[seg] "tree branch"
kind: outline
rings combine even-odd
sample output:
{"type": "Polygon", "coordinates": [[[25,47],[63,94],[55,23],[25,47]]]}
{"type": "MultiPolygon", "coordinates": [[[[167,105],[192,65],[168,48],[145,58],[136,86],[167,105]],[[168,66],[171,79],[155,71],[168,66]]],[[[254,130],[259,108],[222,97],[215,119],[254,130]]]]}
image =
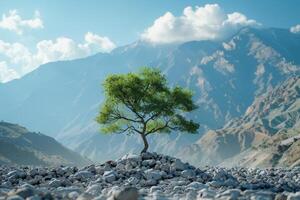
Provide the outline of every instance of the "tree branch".
{"type": "Polygon", "coordinates": [[[145,134],[148,135],[155,132],[162,130],[166,128],[172,128],[168,126],[170,125],[169,124],[170,120],[166,121],[164,125],[160,127],[154,128],[153,128],[149,131],[145,134]]]}

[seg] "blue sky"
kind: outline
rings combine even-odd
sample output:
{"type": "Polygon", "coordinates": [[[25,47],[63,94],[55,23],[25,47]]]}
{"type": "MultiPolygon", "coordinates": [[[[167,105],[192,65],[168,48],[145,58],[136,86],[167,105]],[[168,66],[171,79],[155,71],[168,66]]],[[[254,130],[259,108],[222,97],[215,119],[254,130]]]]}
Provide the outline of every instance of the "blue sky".
{"type": "Polygon", "coordinates": [[[130,43],[142,38],[154,43],[163,43],[182,42],[190,40],[213,39],[221,38],[242,26],[250,25],[256,26],[290,28],[300,23],[300,1],[296,0],[225,0],[221,1],[199,0],[108,0],[96,0],[83,1],[77,0],[53,0],[49,1],[33,0],[20,1],[12,0],[0,0],[0,82],[4,82],[21,76],[33,70],[41,64],[50,61],[83,57],[98,52],[107,52],[116,47],[130,43]],[[3,14],[7,17],[11,15],[17,20],[17,28],[11,28],[11,24],[3,23],[3,14]],[[192,19],[182,19],[183,13],[186,7],[192,7],[185,10],[192,19]],[[210,23],[216,23],[221,27],[208,31],[210,23]],[[160,30],[170,23],[172,27],[167,30],[160,30]],[[219,7],[204,7],[208,4],[217,4],[219,7]],[[155,27],[154,21],[163,16],[155,27]],[[235,12],[239,13],[230,17],[227,15],[235,12]],[[207,25],[199,24],[202,20],[207,25]],[[22,54],[19,60],[14,59],[22,54]],[[210,16],[210,11],[215,12],[210,16]],[[198,10],[196,6],[203,8],[198,10]],[[196,28],[197,30],[189,31],[196,28]]]}

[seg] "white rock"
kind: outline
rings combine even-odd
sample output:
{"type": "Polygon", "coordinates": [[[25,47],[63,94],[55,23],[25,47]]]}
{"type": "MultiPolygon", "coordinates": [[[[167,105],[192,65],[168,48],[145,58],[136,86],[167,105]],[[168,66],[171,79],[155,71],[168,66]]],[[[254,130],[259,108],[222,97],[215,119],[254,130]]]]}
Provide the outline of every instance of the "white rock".
{"type": "Polygon", "coordinates": [[[101,194],[102,188],[102,186],[98,184],[94,184],[94,185],[89,186],[85,192],[94,195],[92,196],[97,196],[101,194]]]}
{"type": "Polygon", "coordinates": [[[299,192],[292,194],[288,195],[288,196],[287,200],[300,200],[300,192],[299,192]]]}
{"type": "Polygon", "coordinates": [[[120,159],[124,160],[129,159],[133,160],[137,160],[137,161],[141,159],[142,158],[138,155],[134,154],[127,154],[125,155],[120,159]]]}
{"type": "Polygon", "coordinates": [[[74,192],[70,192],[67,196],[69,197],[67,198],[74,199],[78,198],[79,194],[77,191],[72,191],[74,192]]]}
{"type": "Polygon", "coordinates": [[[127,180],[129,184],[135,185],[139,183],[139,179],[135,177],[131,177],[127,180]]]}
{"type": "Polygon", "coordinates": [[[6,175],[9,177],[24,178],[26,177],[26,173],[23,171],[19,170],[15,170],[10,172],[6,175]]]}
{"type": "Polygon", "coordinates": [[[236,199],[241,195],[241,191],[238,189],[230,189],[225,191],[219,195],[217,196],[220,197],[226,197],[230,199],[236,199]]]}
{"type": "Polygon", "coordinates": [[[159,190],[160,191],[161,191],[161,187],[159,186],[152,186],[150,189],[150,193],[152,193],[159,190]]]}
{"type": "Polygon", "coordinates": [[[216,194],[216,192],[212,190],[210,190],[205,188],[205,189],[200,190],[198,194],[198,198],[200,199],[204,199],[208,198],[206,199],[212,199],[210,198],[216,199],[214,198],[216,194]]]}
{"type": "Polygon", "coordinates": [[[14,196],[10,196],[6,199],[9,200],[23,200],[25,199],[17,195],[12,195],[14,196]]]}
{"type": "Polygon", "coordinates": [[[116,175],[114,171],[105,171],[103,175],[105,181],[109,183],[111,183],[116,180],[116,175]]]}
{"type": "Polygon", "coordinates": [[[27,199],[25,200],[42,200],[40,196],[36,195],[33,196],[25,198],[27,199]]]}

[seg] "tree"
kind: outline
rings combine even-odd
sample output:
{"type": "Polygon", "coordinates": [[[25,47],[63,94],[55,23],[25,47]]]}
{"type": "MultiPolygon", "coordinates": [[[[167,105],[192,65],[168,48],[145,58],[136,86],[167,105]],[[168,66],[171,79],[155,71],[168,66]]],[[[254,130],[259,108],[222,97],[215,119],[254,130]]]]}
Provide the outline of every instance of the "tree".
{"type": "Polygon", "coordinates": [[[200,125],[188,119],[183,115],[194,110],[198,107],[192,102],[192,93],[190,90],[182,88],[178,86],[171,88],[167,86],[167,82],[165,77],[158,69],[142,68],[142,70],[137,73],[119,74],[111,75],[103,82],[106,98],[96,119],[97,122],[102,125],[100,130],[104,133],[116,133],[139,134],[143,141],[144,147],[141,153],[146,152],[149,146],[147,139],[147,135],[158,133],[168,133],[172,131],[180,131],[190,133],[196,133],[200,125]]]}

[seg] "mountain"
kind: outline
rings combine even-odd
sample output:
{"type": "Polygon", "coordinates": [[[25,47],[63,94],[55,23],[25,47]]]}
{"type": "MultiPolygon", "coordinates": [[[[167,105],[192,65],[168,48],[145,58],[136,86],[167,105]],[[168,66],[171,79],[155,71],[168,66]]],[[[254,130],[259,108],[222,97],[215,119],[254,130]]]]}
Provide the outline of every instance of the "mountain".
{"type": "Polygon", "coordinates": [[[0,122],[0,164],[12,165],[16,164],[21,165],[36,165],[40,166],[51,165],[55,166],[62,165],[73,165],[82,166],[91,162],[78,154],[66,148],[59,143],[54,139],[48,136],[38,133],[28,131],[27,129],[18,125],[5,122],[0,122]]]}
{"type": "Polygon", "coordinates": [[[259,97],[258,96],[242,117],[232,120],[221,129],[207,132],[197,143],[185,149],[182,153],[192,155],[193,161],[199,164],[218,164],[228,166],[250,166],[254,167],[283,166],[291,166],[300,164],[300,82],[300,76],[295,76],[288,79],[278,86],[259,97]]]}
{"type": "Polygon", "coordinates": [[[36,70],[18,80],[13,81],[0,85],[0,94],[5,94],[0,97],[0,119],[21,123],[33,130],[39,130],[46,134],[54,137],[60,142],[74,150],[95,160],[104,160],[120,157],[124,152],[139,151],[141,142],[138,137],[100,135],[98,126],[94,121],[104,96],[101,88],[101,84],[107,75],[113,73],[124,73],[137,70],[141,66],[150,66],[160,68],[165,74],[171,85],[179,84],[194,91],[194,98],[199,106],[198,110],[190,114],[190,117],[202,124],[198,135],[187,135],[176,133],[168,135],[154,136],[150,138],[151,150],[173,155],[179,154],[178,149],[191,144],[198,140],[204,132],[210,129],[218,129],[233,118],[241,116],[251,104],[254,99],[293,75],[299,73],[300,58],[297,54],[300,48],[300,34],[290,34],[289,30],[272,28],[264,29],[244,28],[228,39],[220,42],[204,41],[193,41],[182,44],[172,45],[154,45],[139,41],[123,47],[119,47],[110,53],[100,54],[77,60],[49,63],[40,67],[36,70]]]}

